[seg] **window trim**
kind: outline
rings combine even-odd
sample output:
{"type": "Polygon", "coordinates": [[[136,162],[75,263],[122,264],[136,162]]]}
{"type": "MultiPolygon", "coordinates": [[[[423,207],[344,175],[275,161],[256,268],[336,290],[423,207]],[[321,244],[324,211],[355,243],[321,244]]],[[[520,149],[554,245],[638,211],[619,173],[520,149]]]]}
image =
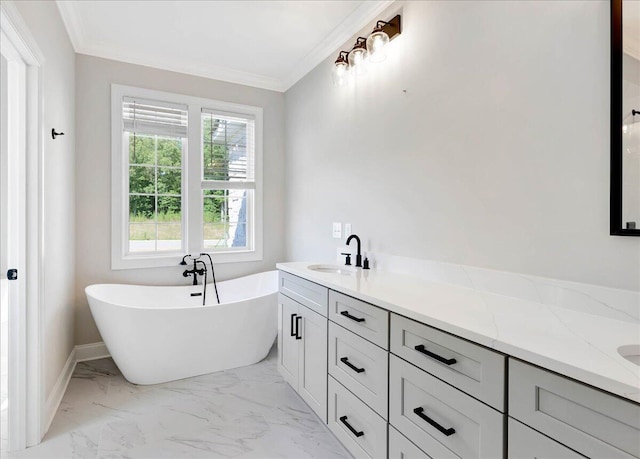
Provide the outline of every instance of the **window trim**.
{"type": "Polygon", "coordinates": [[[253,203],[253,246],[250,250],[206,251],[212,255],[215,263],[231,263],[263,260],[263,108],[245,105],[124,85],[111,84],[111,270],[176,266],[185,253],[197,254],[205,251],[203,247],[202,194],[203,185],[202,168],[202,137],[201,114],[203,108],[220,111],[253,116],[255,120],[255,189],[253,203]],[[186,105],[188,106],[188,121],[187,152],[184,156],[182,177],[183,209],[183,245],[187,252],[167,252],[148,254],[128,254],[128,244],[125,212],[128,207],[124,200],[128,197],[128,170],[124,170],[128,161],[124,161],[122,126],[122,101],[124,96],[137,97],[186,105]]]}

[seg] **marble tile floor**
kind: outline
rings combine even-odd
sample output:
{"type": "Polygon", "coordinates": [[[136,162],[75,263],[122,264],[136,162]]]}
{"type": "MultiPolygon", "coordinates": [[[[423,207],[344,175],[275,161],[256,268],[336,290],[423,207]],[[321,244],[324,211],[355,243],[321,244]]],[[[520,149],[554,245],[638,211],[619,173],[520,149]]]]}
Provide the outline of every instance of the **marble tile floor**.
{"type": "Polygon", "coordinates": [[[50,429],[40,445],[10,454],[3,454],[3,459],[24,458],[309,458],[349,458],[349,454],[277,372],[275,352],[271,351],[267,359],[255,365],[152,386],[135,386],[125,380],[111,359],[102,359],[78,364],[50,429]]]}

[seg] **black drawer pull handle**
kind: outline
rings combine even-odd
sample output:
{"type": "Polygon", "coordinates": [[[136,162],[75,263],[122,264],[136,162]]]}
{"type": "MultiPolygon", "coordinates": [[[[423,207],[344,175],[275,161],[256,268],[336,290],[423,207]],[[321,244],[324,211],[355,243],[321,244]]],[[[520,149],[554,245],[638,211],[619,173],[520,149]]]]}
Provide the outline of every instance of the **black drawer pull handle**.
{"type": "Polygon", "coordinates": [[[455,433],[455,428],[445,428],[443,427],[435,421],[430,418],[424,413],[424,409],[422,407],[418,407],[413,410],[414,413],[446,436],[450,436],[455,433]]]}
{"type": "Polygon", "coordinates": [[[301,334],[299,333],[300,331],[300,321],[302,320],[302,316],[297,316],[296,319],[296,327],[295,334],[296,340],[301,340],[302,338],[301,334]]]}
{"type": "Polygon", "coordinates": [[[364,368],[358,368],[351,363],[349,362],[347,357],[343,357],[339,360],[354,371],[358,373],[366,372],[364,368]]]}
{"type": "Polygon", "coordinates": [[[344,311],[340,312],[340,314],[348,318],[357,322],[364,322],[365,320],[365,318],[358,318],[353,316],[348,313],[348,311],[344,311]]]}
{"type": "Polygon", "coordinates": [[[343,416],[339,418],[342,423],[357,437],[360,437],[364,435],[364,431],[356,431],[347,421],[347,416],[343,416]]]}
{"type": "Polygon", "coordinates": [[[455,358],[447,359],[438,355],[427,350],[426,349],[424,345],[417,345],[413,348],[421,353],[422,353],[434,359],[447,365],[452,365],[456,363],[457,361],[455,358]]]}
{"type": "Polygon", "coordinates": [[[291,313],[290,330],[290,335],[292,336],[296,336],[296,332],[294,332],[294,320],[297,315],[298,314],[293,313],[292,315],[291,313]]]}

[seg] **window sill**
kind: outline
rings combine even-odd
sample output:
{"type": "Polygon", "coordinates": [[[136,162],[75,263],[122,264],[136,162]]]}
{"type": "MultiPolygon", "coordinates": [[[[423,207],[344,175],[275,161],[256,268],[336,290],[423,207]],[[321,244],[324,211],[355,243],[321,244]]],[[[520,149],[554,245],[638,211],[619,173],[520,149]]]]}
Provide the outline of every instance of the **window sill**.
{"type": "MultiPolygon", "coordinates": [[[[173,252],[160,255],[146,256],[128,256],[117,259],[112,259],[111,268],[113,270],[140,269],[147,268],[174,267],[179,265],[184,253],[173,252]]],[[[213,260],[214,264],[237,263],[241,262],[262,261],[262,253],[259,249],[252,251],[216,252],[208,252],[213,260]]]]}

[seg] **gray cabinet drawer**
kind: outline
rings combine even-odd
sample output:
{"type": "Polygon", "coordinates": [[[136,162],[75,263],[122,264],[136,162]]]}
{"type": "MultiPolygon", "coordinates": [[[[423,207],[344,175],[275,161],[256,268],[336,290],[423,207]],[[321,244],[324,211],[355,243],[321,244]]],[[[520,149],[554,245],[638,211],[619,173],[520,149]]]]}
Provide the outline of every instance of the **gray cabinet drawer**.
{"type": "Polygon", "coordinates": [[[389,426],[389,459],[433,459],[422,451],[393,427],[394,426],[389,426]]]}
{"type": "Polygon", "coordinates": [[[329,322],[329,357],[328,362],[329,372],[332,376],[384,418],[387,419],[388,371],[388,352],[368,341],[332,322],[329,322]]]}
{"type": "Polygon", "coordinates": [[[364,302],[337,292],[330,290],[329,295],[329,317],[333,322],[337,323],[381,347],[388,350],[388,340],[389,312],[385,310],[364,302]]]}
{"type": "Polygon", "coordinates": [[[383,419],[329,375],[329,388],[328,392],[329,404],[328,410],[329,414],[328,426],[340,441],[351,453],[355,458],[385,458],[387,451],[387,422],[383,419]]]}
{"type": "Polygon", "coordinates": [[[454,386],[501,411],[504,411],[505,356],[435,329],[431,327],[391,313],[391,326],[390,351],[395,354],[454,386]]]}
{"type": "Polygon", "coordinates": [[[433,457],[444,458],[456,457],[467,458],[499,458],[503,456],[503,425],[504,415],[497,411],[395,356],[390,355],[390,402],[389,413],[390,423],[422,450],[433,457]]]}
{"type": "Polygon", "coordinates": [[[279,285],[280,292],[292,299],[293,299],[325,317],[327,317],[328,289],[322,286],[280,270],[279,285]]]}
{"type": "Polygon", "coordinates": [[[510,418],[508,424],[508,458],[513,459],[585,459],[583,456],[553,440],[510,418]]]}
{"type": "Polygon", "coordinates": [[[585,385],[511,358],[509,364],[509,415],[529,426],[553,438],[584,455],[595,458],[628,458],[640,456],[640,405],[610,395],[585,385]]]}

